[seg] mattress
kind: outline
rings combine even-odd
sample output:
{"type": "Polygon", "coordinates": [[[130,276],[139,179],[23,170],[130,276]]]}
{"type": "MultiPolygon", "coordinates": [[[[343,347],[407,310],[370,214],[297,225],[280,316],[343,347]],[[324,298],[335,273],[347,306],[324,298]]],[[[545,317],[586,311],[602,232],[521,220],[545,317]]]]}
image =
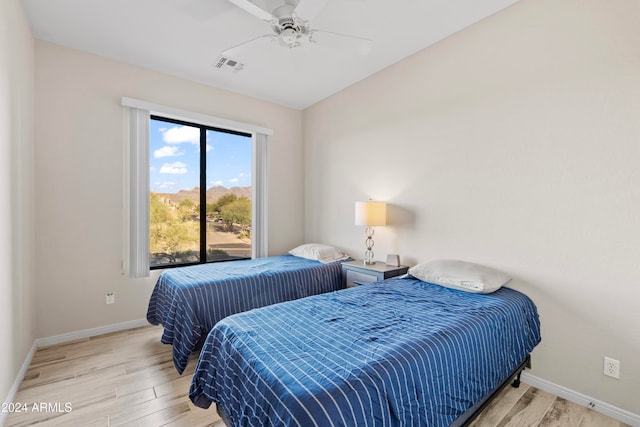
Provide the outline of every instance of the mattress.
{"type": "Polygon", "coordinates": [[[173,360],[176,368],[181,374],[187,366],[190,356],[215,324],[229,315],[276,303],[337,290],[343,287],[340,262],[326,263],[288,255],[229,262],[212,263],[166,270],[159,277],[150,298],[146,319],[153,325],[163,324],[164,329],[161,342],[173,345],[173,360]]]}
{"type": "Polygon", "coordinates": [[[474,294],[442,287],[407,277],[401,277],[267,307],[231,316],[219,322],[207,336],[191,384],[190,397],[194,404],[205,408],[215,401],[233,426],[312,426],[317,425],[368,426],[447,426],[508,378],[540,341],[540,325],[536,307],[528,297],[518,291],[504,287],[491,294],[474,294]]]}

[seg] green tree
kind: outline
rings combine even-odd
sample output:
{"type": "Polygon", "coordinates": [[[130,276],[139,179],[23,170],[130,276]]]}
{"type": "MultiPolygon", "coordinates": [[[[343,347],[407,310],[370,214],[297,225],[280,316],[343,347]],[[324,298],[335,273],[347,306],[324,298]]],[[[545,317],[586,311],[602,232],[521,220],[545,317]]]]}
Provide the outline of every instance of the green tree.
{"type": "Polygon", "coordinates": [[[199,222],[190,218],[193,212],[197,212],[197,206],[192,200],[186,203],[182,203],[177,207],[172,206],[160,198],[157,193],[150,193],[150,252],[153,254],[165,254],[172,258],[178,257],[180,253],[184,253],[184,256],[190,256],[191,253],[199,250],[199,222]]]}
{"type": "Polygon", "coordinates": [[[180,218],[184,221],[191,220],[198,215],[199,211],[199,205],[194,202],[193,200],[189,199],[184,199],[179,203],[178,207],[178,211],[180,218]]]}
{"type": "Polygon", "coordinates": [[[214,203],[207,203],[206,206],[206,214],[208,217],[212,217],[215,216],[218,211],[217,209],[217,205],[214,203]]]}
{"type": "Polygon", "coordinates": [[[164,239],[169,253],[183,252],[193,250],[199,250],[199,223],[196,221],[175,221],[166,228],[166,232],[164,239]]]}
{"type": "Polygon", "coordinates": [[[245,197],[241,197],[223,206],[220,210],[221,217],[225,223],[230,226],[230,232],[233,228],[233,224],[238,224],[245,230],[251,223],[251,201],[245,197]]]}
{"type": "Polygon", "coordinates": [[[222,207],[223,207],[237,200],[239,198],[234,194],[230,193],[224,195],[217,199],[215,203],[213,204],[212,208],[214,212],[221,212],[222,207]]]}
{"type": "Polygon", "coordinates": [[[150,252],[155,253],[164,252],[165,248],[164,241],[164,237],[166,233],[166,225],[173,221],[174,214],[170,206],[162,200],[157,193],[151,192],[150,195],[150,252]]]}

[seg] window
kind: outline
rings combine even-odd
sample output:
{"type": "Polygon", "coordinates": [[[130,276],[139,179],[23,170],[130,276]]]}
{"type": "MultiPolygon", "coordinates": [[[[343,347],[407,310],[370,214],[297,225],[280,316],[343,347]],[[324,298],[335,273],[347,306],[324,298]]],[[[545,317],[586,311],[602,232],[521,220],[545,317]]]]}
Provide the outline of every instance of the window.
{"type": "Polygon", "coordinates": [[[150,186],[149,232],[150,268],[163,268],[179,265],[250,258],[252,253],[251,229],[252,139],[250,134],[215,128],[188,122],[151,115],[149,132],[150,186]]]}
{"type": "Polygon", "coordinates": [[[262,257],[267,255],[267,136],[274,134],[271,129],[128,98],[122,98],[122,105],[126,107],[125,122],[125,145],[124,208],[123,271],[133,278],[148,277],[151,269],[208,262],[262,257]]]}

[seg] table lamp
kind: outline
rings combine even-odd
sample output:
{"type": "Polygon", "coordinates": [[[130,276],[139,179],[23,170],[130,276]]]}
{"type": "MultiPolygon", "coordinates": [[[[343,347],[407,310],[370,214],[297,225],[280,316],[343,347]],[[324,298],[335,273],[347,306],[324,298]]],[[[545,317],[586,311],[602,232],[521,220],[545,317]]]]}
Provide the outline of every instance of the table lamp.
{"type": "Polygon", "coordinates": [[[374,233],[374,226],[386,225],[386,203],[377,201],[367,201],[363,202],[355,202],[355,225],[365,226],[365,230],[366,238],[365,242],[366,248],[364,260],[364,264],[367,265],[375,264],[373,248],[374,242],[372,238],[374,233]]]}

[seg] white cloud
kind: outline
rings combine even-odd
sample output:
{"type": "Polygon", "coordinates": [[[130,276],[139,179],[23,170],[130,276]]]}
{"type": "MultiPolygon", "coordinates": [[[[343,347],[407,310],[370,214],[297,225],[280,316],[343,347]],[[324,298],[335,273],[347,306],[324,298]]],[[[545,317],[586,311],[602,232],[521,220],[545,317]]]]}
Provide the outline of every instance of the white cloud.
{"type": "Polygon", "coordinates": [[[221,186],[223,185],[223,181],[219,180],[214,182],[210,185],[215,186],[221,186]]]}
{"type": "Polygon", "coordinates": [[[237,178],[233,178],[228,181],[231,183],[236,183],[240,180],[237,178]]]}
{"type": "Polygon", "coordinates": [[[179,156],[184,154],[184,152],[179,152],[179,147],[175,146],[168,146],[168,145],[156,150],[155,150],[153,154],[154,158],[170,157],[179,156]]]}
{"type": "Polygon", "coordinates": [[[207,144],[206,145],[206,152],[208,152],[212,150],[214,148],[211,145],[207,144]]]}
{"type": "Polygon", "coordinates": [[[174,187],[176,183],[174,182],[168,181],[164,181],[166,182],[154,182],[154,186],[157,188],[162,189],[166,189],[174,187]]]}
{"type": "Polygon", "coordinates": [[[163,137],[163,141],[169,144],[173,144],[190,143],[195,145],[199,145],[200,137],[200,132],[198,128],[191,127],[185,126],[177,126],[165,130],[161,130],[163,137]]]}
{"type": "Polygon", "coordinates": [[[185,163],[179,162],[175,162],[170,164],[169,163],[165,163],[161,168],[159,173],[166,174],[183,174],[187,173],[187,166],[185,163]]]}

